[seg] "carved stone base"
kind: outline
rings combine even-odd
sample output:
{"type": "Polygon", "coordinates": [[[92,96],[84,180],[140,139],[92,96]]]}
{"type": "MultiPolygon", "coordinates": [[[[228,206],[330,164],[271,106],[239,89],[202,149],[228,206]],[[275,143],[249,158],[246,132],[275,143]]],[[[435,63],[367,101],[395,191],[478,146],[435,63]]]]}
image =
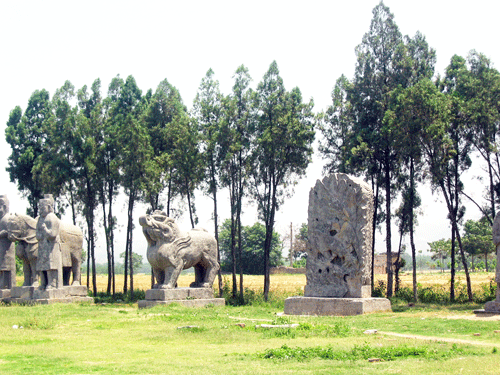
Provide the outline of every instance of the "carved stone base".
{"type": "Polygon", "coordinates": [[[10,300],[11,296],[11,289],[0,289],[0,300],[6,300],[6,301],[10,300]]]}
{"type": "MultiPolygon", "coordinates": [[[[339,291],[338,285],[306,285],[304,291],[304,296],[309,297],[321,297],[336,298],[340,298],[345,294],[338,295],[339,291]]],[[[371,298],[371,285],[358,285],[355,287],[353,287],[348,290],[349,295],[342,297],[345,298],[371,298]]]]}
{"type": "Polygon", "coordinates": [[[293,297],[285,299],[284,313],[290,315],[311,315],[334,316],[341,316],[358,315],[377,312],[391,312],[391,305],[389,300],[385,298],[332,298],[310,297],[293,297]]]}
{"type": "Polygon", "coordinates": [[[146,291],[146,299],[144,300],[138,301],[138,308],[147,308],[159,305],[165,305],[173,303],[178,303],[185,306],[196,307],[202,307],[211,304],[219,306],[225,305],[225,300],[222,298],[213,298],[213,288],[177,288],[173,289],[151,289],[146,291]]]}
{"type": "Polygon", "coordinates": [[[500,301],[490,301],[485,304],[485,308],[480,310],[474,310],[475,315],[485,315],[487,316],[500,315],[500,301]]]}
{"type": "Polygon", "coordinates": [[[11,302],[16,303],[49,304],[56,303],[87,302],[93,302],[93,298],[87,295],[87,286],[64,286],[61,288],[45,290],[34,287],[19,287],[13,288],[13,294],[11,302]]]}
{"type": "Polygon", "coordinates": [[[38,287],[30,286],[21,286],[19,287],[13,287],[12,290],[12,298],[15,299],[31,300],[33,297],[34,292],[37,288],[38,287]]]}

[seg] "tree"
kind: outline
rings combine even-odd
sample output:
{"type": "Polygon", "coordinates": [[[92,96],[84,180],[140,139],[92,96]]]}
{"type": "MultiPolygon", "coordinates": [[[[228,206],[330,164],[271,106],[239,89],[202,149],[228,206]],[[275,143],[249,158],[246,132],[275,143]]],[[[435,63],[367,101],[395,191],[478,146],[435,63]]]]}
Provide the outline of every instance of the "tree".
{"type": "MultiPolygon", "coordinates": [[[[143,263],[143,256],[134,252],[133,251],[132,256],[133,269],[136,270],[140,269],[143,263]]],[[[125,252],[123,252],[120,254],[120,258],[125,259],[125,252]]]]}
{"type": "MultiPolygon", "coordinates": [[[[265,271],[264,268],[264,245],[266,237],[266,227],[261,223],[258,222],[251,226],[243,226],[241,238],[242,248],[242,265],[244,274],[259,275],[263,275],[265,271]]],[[[226,219],[220,229],[220,240],[221,266],[223,271],[231,271],[233,259],[231,255],[231,221],[226,219]]],[[[280,235],[273,231],[270,259],[270,266],[279,266],[282,262],[280,235]]]]}
{"type": "MultiPolygon", "coordinates": [[[[223,116],[223,97],[219,90],[219,82],[213,79],[214,72],[210,68],[202,80],[193,104],[193,115],[197,122],[203,150],[201,154],[205,170],[205,174],[208,178],[205,188],[206,193],[212,198],[214,206],[213,207],[214,231],[218,248],[218,206],[217,195],[220,185],[221,165],[225,157],[225,151],[222,146],[221,129],[221,124],[223,116]]],[[[219,271],[219,290],[222,290],[222,278],[219,271]]]]}
{"type": "Polygon", "coordinates": [[[20,107],[18,106],[11,111],[5,132],[7,142],[11,147],[12,151],[8,159],[8,166],[6,169],[9,174],[11,182],[16,182],[19,189],[28,200],[30,206],[28,210],[27,214],[34,217],[38,216],[38,202],[43,196],[43,192],[40,185],[33,176],[33,169],[38,157],[43,153],[43,149],[46,138],[43,132],[44,124],[51,115],[51,107],[49,93],[44,89],[37,90],[31,95],[24,116],[20,107]]]}
{"type": "Polygon", "coordinates": [[[444,80],[437,82],[443,92],[438,94],[436,86],[424,79],[416,88],[421,98],[418,102],[420,106],[419,116],[426,118],[427,125],[421,134],[421,144],[429,174],[431,185],[442,192],[448,211],[448,218],[452,227],[451,250],[451,278],[450,299],[454,301],[455,251],[455,242],[458,244],[466,275],[468,296],[472,302],[472,290],[459,230],[458,225],[464,214],[465,209],[461,202],[461,193],[463,189],[463,184],[460,179],[460,175],[471,166],[470,155],[470,143],[466,141],[463,112],[463,101],[456,89],[459,76],[465,73],[465,60],[455,55],[447,68],[444,80]]]}
{"type": "Polygon", "coordinates": [[[402,244],[402,239],[406,234],[410,233],[410,238],[412,250],[413,286],[412,284],[414,301],[417,302],[418,298],[416,268],[416,256],[415,245],[413,239],[413,226],[417,226],[416,219],[416,214],[415,210],[421,205],[421,200],[414,186],[410,183],[403,183],[402,200],[400,207],[396,211],[396,216],[398,224],[398,228],[400,235],[400,239],[396,264],[396,285],[395,290],[399,290],[399,271],[402,266],[401,263],[401,255],[404,251],[402,244]]]}
{"type": "MultiPolygon", "coordinates": [[[[487,273],[488,271],[488,255],[495,253],[496,248],[492,241],[492,228],[488,220],[484,217],[477,221],[471,220],[466,221],[464,228],[463,243],[464,251],[470,255],[473,260],[474,255],[480,254],[484,255],[484,264],[487,273]]],[[[474,269],[473,262],[472,260],[472,269],[474,269]]]]}
{"type": "Polygon", "coordinates": [[[142,94],[133,77],[129,76],[123,85],[120,98],[117,102],[116,118],[119,123],[118,138],[121,148],[118,156],[120,175],[120,181],[128,197],[127,222],[127,234],[125,254],[125,272],[124,293],[127,293],[127,272],[130,276],[130,290],[133,294],[133,265],[132,258],[133,212],[135,204],[145,190],[150,181],[155,178],[154,169],[152,162],[153,151],[150,142],[149,134],[142,122],[142,116],[147,104],[143,102],[142,94]]]}
{"type": "MultiPolygon", "coordinates": [[[[432,76],[435,62],[435,53],[428,45],[423,36],[418,32],[414,38],[402,36],[388,7],[381,2],[374,8],[370,29],[363,37],[362,43],[356,49],[357,60],[354,79],[348,97],[354,121],[353,128],[354,140],[350,162],[351,167],[363,168],[372,181],[377,198],[379,186],[385,190],[385,209],[387,260],[387,295],[392,297],[393,287],[393,270],[390,266],[392,257],[391,240],[391,202],[398,187],[395,183],[402,171],[401,166],[401,159],[408,160],[410,180],[410,196],[414,190],[415,179],[414,174],[415,150],[409,154],[402,153],[402,150],[410,151],[411,147],[398,147],[399,133],[391,120],[392,98],[395,90],[410,87],[423,78],[432,76]]],[[[410,242],[413,242],[413,225],[410,225],[410,242]]],[[[375,200],[375,213],[379,209],[375,200]]]]}
{"type": "Polygon", "coordinates": [[[319,151],[323,158],[329,161],[324,167],[325,172],[332,173],[356,173],[351,167],[349,160],[351,156],[351,144],[355,136],[352,129],[353,123],[353,118],[352,107],[348,97],[352,85],[343,74],[337,81],[331,95],[332,105],[327,108],[326,112],[321,114],[318,128],[323,136],[319,141],[319,151]]]}
{"type": "Polygon", "coordinates": [[[239,270],[240,278],[240,299],[243,299],[243,278],[241,220],[243,198],[246,192],[250,165],[250,158],[252,146],[252,131],[253,115],[251,105],[252,90],[248,88],[251,78],[246,67],[241,64],[233,76],[234,82],[232,94],[224,100],[225,113],[221,130],[221,145],[225,156],[222,162],[222,184],[229,189],[231,218],[231,252],[233,268],[233,294],[235,298],[237,290],[236,274],[239,270]]]}
{"type": "Polygon", "coordinates": [[[487,214],[486,218],[492,224],[496,211],[496,200],[495,196],[500,190],[500,162],[498,152],[499,145],[497,137],[500,121],[500,108],[498,104],[500,100],[500,73],[491,66],[491,62],[483,55],[473,50],[469,54],[467,61],[468,69],[467,74],[461,74],[456,89],[464,99],[464,113],[466,117],[468,133],[468,137],[486,164],[488,176],[488,193],[489,209],[491,213],[491,219],[487,214]]]}
{"type": "Polygon", "coordinates": [[[312,143],[315,135],[314,130],[315,120],[312,112],[313,102],[303,103],[300,90],[296,87],[289,92],[285,90],[282,79],[279,75],[278,65],[274,60],[270,67],[259,84],[254,99],[254,105],[257,111],[256,128],[255,134],[256,140],[253,158],[255,167],[253,168],[254,194],[258,207],[259,213],[265,223],[266,231],[266,238],[264,249],[265,276],[264,281],[264,299],[268,298],[270,280],[269,275],[270,265],[269,261],[275,213],[286,196],[286,188],[293,185],[294,181],[305,173],[312,154],[312,143]]]}
{"type": "Polygon", "coordinates": [[[451,240],[440,239],[440,240],[428,243],[430,248],[430,252],[433,253],[432,258],[434,260],[438,260],[441,268],[441,272],[444,272],[444,261],[450,256],[451,250],[451,240]]]}
{"type": "Polygon", "coordinates": [[[144,118],[144,122],[149,132],[154,154],[154,163],[157,169],[157,181],[148,186],[148,200],[151,206],[152,211],[163,208],[163,204],[160,201],[160,194],[167,188],[166,212],[169,217],[171,216],[172,207],[172,202],[176,196],[180,194],[178,177],[176,175],[176,170],[173,159],[175,138],[178,133],[176,129],[183,124],[187,115],[187,110],[177,89],[173,86],[165,79],[160,83],[151,99],[144,118]]]}

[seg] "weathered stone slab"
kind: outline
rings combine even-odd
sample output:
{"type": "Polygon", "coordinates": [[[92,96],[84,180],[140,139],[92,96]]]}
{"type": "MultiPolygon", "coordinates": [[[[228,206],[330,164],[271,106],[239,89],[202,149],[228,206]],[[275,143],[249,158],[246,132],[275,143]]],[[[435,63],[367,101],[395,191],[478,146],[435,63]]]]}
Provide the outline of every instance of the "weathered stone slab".
{"type": "Polygon", "coordinates": [[[11,289],[0,289],[0,299],[7,299],[11,298],[11,289]]]}
{"type": "Polygon", "coordinates": [[[138,308],[148,308],[159,305],[166,305],[174,303],[178,303],[185,306],[192,307],[203,307],[208,305],[223,306],[225,305],[225,298],[212,298],[208,299],[199,299],[167,300],[161,301],[163,300],[144,300],[138,301],[138,308]]]}
{"type": "MultiPolygon", "coordinates": [[[[65,303],[81,303],[79,302],[93,303],[93,298],[91,297],[69,296],[65,298],[61,298],[39,299],[34,299],[30,301],[29,300],[21,301],[19,301],[23,303],[42,304],[65,303]]],[[[12,302],[16,302],[14,299],[12,302]]]]}
{"type": "Polygon", "coordinates": [[[213,290],[212,288],[177,288],[173,289],[150,289],[146,291],[146,300],[158,300],[165,301],[172,300],[195,299],[210,299],[214,297],[213,290]]]}
{"type": "Polygon", "coordinates": [[[185,306],[196,307],[202,307],[211,304],[219,306],[225,304],[224,298],[214,298],[213,289],[211,288],[175,288],[173,289],[151,289],[146,291],[146,299],[138,302],[139,308],[146,308],[158,305],[165,305],[173,303],[178,303],[185,306]]]}
{"type": "Polygon", "coordinates": [[[391,305],[389,300],[385,298],[330,298],[308,297],[292,297],[285,300],[284,314],[292,315],[309,315],[332,316],[342,316],[359,315],[368,313],[383,312],[391,312],[391,305]]]}
{"type": "Polygon", "coordinates": [[[19,287],[13,287],[12,290],[12,298],[25,299],[33,299],[34,292],[37,288],[33,286],[21,286],[19,287]]]}
{"type": "Polygon", "coordinates": [[[54,289],[50,289],[46,290],[38,288],[34,290],[33,295],[33,299],[57,298],[63,298],[67,297],[80,296],[87,297],[87,287],[82,285],[78,286],[64,286],[60,288],[54,289]]]}
{"type": "Polygon", "coordinates": [[[306,269],[307,284],[304,295],[309,297],[366,298],[370,297],[371,247],[372,237],[373,194],[369,186],[362,180],[346,174],[338,173],[325,177],[322,181],[318,180],[309,195],[308,222],[308,253],[306,269]]]}

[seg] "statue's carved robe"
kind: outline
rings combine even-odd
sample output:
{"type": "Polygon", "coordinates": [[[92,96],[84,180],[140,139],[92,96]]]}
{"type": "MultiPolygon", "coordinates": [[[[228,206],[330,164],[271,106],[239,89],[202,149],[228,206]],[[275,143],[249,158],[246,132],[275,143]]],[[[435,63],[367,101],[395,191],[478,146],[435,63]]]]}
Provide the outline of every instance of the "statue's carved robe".
{"type": "Polygon", "coordinates": [[[62,267],[62,257],[59,233],[60,221],[54,213],[49,213],[44,217],[40,216],[37,221],[36,236],[39,242],[38,249],[37,271],[57,270],[62,267]]]}

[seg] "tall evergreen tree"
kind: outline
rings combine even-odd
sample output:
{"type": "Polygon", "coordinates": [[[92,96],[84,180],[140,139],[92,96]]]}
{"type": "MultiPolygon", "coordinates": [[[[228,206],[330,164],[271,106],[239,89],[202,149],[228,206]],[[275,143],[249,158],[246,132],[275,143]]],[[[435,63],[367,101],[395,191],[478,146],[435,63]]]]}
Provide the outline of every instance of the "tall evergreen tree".
{"type": "Polygon", "coordinates": [[[8,166],[6,169],[9,174],[11,182],[17,183],[18,188],[27,199],[29,203],[28,214],[34,217],[38,216],[38,202],[43,196],[43,192],[40,185],[33,176],[33,169],[39,156],[43,153],[43,149],[46,138],[43,131],[45,122],[51,117],[51,104],[49,94],[45,89],[40,90],[35,90],[30,98],[24,115],[20,107],[16,107],[11,111],[5,132],[7,142],[11,147],[12,151],[8,159],[8,166]]]}
{"type": "Polygon", "coordinates": [[[304,174],[309,163],[313,151],[312,144],[315,134],[314,130],[315,120],[312,112],[313,102],[303,103],[300,90],[296,87],[289,92],[286,91],[282,79],[279,74],[277,63],[274,61],[259,84],[254,99],[254,105],[258,112],[256,123],[253,176],[255,184],[254,194],[260,215],[266,225],[266,239],[264,245],[265,276],[264,281],[264,297],[267,301],[270,286],[269,269],[269,257],[276,210],[285,199],[287,187],[293,186],[294,182],[304,174]]]}

